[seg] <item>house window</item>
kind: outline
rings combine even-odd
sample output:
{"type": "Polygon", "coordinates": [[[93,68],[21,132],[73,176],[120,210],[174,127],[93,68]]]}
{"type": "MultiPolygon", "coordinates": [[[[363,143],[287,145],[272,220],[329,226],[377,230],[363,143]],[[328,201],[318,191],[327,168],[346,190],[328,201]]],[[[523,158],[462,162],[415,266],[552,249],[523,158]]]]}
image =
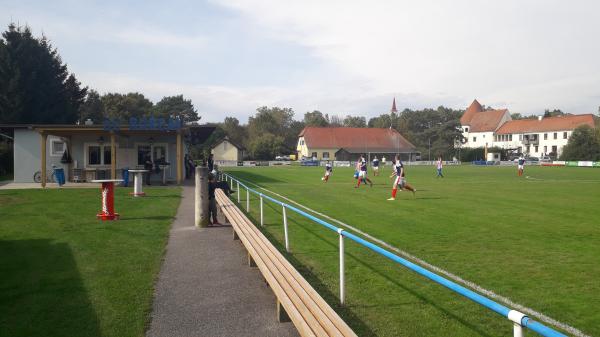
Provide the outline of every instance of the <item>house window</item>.
{"type": "Polygon", "coordinates": [[[538,146],[536,146],[538,145],[534,146],[534,152],[536,152],[537,154],[538,150],[538,146]]]}
{"type": "Polygon", "coordinates": [[[137,161],[138,165],[144,165],[147,157],[151,157],[150,152],[151,154],[151,146],[149,145],[139,145],[137,149],[137,155],[138,159],[137,161]]]}
{"type": "Polygon", "coordinates": [[[311,158],[312,157],[313,158],[317,158],[317,152],[312,152],[311,158]]]}
{"type": "Polygon", "coordinates": [[[223,150],[226,151],[227,149],[227,144],[228,146],[227,142],[223,142],[223,150]]]}
{"type": "Polygon", "coordinates": [[[563,132],[563,139],[567,139],[567,132],[563,132]]]}
{"type": "Polygon", "coordinates": [[[484,133],[483,138],[485,138],[485,134],[484,133]]]}
{"type": "Polygon", "coordinates": [[[473,142],[476,142],[476,137],[473,137],[473,142]]]}
{"type": "Polygon", "coordinates": [[[329,152],[323,152],[322,154],[322,158],[325,159],[329,159],[329,152]]]}
{"type": "Polygon", "coordinates": [[[556,131],[553,135],[554,139],[557,139],[557,134],[556,131]]]}
{"type": "Polygon", "coordinates": [[[548,138],[548,134],[546,133],[544,133],[544,140],[547,140],[548,138]]]}
{"type": "Polygon", "coordinates": [[[146,158],[150,158],[153,163],[159,163],[163,160],[168,163],[167,145],[163,143],[164,144],[141,144],[137,145],[137,155],[138,159],[137,164],[141,166],[145,164],[146,158]]]}
{"type": "Polygon", "coordinates": [[[465,132],[469,133],[467,132],[469,132],[469,128],[467,127],[465,127],[465,132]]]}
{"type": "Polygon", "coordinates": [[[51,150],[50,155],[53,156],[58,157],[62,156],[65,150],[65,144],[63,141],[59,140],[51,140],[50,147],[51,150]]]}
{"type": "Polygon", "coordinates": [[[547,152],[547,146],[544,146],[544,154],[548,153],[547,152]]]}
{"type": "Polygon", "coordinates": [[[512,141],[512,134],[510,134],[509,137],[509,141],[512,141]]]}
{"type": "Polygon", "coordinates": [[[106,165],[110,165],[111,163],[111,147],[109,146],[105,146],[103,147],[104,163],[106,165]]]}
{"type": "Polygon", "coordinates": [[[95,145],[88,147],[88,165],[101,165],[101,146],[95,145]]]}

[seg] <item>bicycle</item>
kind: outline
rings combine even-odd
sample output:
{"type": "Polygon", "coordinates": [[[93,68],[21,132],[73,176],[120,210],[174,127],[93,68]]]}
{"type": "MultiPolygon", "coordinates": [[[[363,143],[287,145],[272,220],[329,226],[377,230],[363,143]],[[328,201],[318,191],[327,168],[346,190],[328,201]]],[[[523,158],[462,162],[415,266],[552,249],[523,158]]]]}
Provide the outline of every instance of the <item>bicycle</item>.
{"type": "MultiPolygon", "coordinates": [[[[54,170],[54,165],[52,170],[48,170],[46,176],[47,183],[53,183],[57,181],[54,170]]],[[[36,183],[41,183],[41,171],[38,171],[34,173],[33,177],[33,181],[36,183]]]]}

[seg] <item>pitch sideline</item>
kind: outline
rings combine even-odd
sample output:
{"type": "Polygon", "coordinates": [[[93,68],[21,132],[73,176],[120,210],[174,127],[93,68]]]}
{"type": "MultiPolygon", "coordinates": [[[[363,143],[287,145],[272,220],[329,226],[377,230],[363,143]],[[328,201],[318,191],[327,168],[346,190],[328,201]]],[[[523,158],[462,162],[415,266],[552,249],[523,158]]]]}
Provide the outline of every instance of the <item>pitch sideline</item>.
{"type": "Polygon", "coordinates": [[[393,251],[414,262],[446,276],[451,279],[500,302],[506,305],[529,315],[533,316],[546,323],[560,328],[578,337],[591,337],[578,329],[569,325],[556,320],[535,310],[514,302],[508,298],[497,294],[478,285],[473,282],[466,280],[439,267],[433,265],[405,251],[393,246],[358,229],[341,221],[314,210],[282,195],[254,183],[245,179],[235,177],[239,180],[256,187],[271,194],[275,195],[308,211],[334,222],[355,232],[393,251]]]}

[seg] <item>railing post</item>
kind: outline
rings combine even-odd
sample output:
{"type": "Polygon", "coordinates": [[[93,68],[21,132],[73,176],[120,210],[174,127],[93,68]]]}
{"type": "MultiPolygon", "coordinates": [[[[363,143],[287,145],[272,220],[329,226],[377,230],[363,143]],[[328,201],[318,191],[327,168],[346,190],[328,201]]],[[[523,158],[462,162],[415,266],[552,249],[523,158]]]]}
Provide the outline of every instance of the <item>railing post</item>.
{"type": "Polygon", "coordinates": [[[287,220],[286,209],[285,204],[282,204],[283,219],[284,225],[284,234],[286,251],[288,252],[290,251],[289,248],[288,231],[287,220]]]}
{"type": "Polygon", "coordinates": [[[249,189],[250,188],[246,187],[246,204],[247,212],[251,211],[250,210],[250,194],[249,189]]]}
{"type": "Polygon", "coordinates": [[[200,227],[207,227],[209,222],[208,213],[209,204],[208,195],[208,169],[205,167],[199,167],[201,166],[195,168],[195,198],[194,202],[195,206],[194,221],[195,226],[200,227]]]}
{"type": "Polygon", "coordinates": [[[261,226],[264,226],[263,208],[263,197],[261,192],[260,197],[260,222],[261,226]]]}
{"type": "Polygon", "coordinates": [[[237,184],[237,201],[239,205],[240,202],[240,185],[239,181],[236,180],[237,184]]]}
{"type": "Polygon", "coordinates": [[[340,302],[343,306],[345,303],[345,279],[344,268],[345,270],[344,261],[344,238],[342,232],[344,231],[340,228],[338,228],[339,240],[339,278],[340,286],[339,284],[340,290],[340,302]]]}
{"type": "Polygon", "coordinates": [[[522,323],[523,318],[527,317],[526,315],[520,312],[515,310],[512,310],[508,312],[507,318],[513,322],[513,336],[516,337],[524,337],[524,333],[522,323]]]}

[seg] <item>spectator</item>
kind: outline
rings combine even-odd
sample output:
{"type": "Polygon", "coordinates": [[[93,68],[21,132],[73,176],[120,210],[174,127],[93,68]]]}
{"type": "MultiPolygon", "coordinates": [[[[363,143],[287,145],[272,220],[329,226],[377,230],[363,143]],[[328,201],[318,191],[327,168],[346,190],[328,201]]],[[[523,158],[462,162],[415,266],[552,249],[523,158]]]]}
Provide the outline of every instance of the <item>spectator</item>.
{"type": "Polygon", "coordinates": [[[144,170],[145,170],[149,171],[145,173],[145,179],[146,185],[150,186],[151,185],[150,181],[151,175],[154,165],[152,161],[151,156],[148,154],[145,159],[144,164],[144,170]]]}

